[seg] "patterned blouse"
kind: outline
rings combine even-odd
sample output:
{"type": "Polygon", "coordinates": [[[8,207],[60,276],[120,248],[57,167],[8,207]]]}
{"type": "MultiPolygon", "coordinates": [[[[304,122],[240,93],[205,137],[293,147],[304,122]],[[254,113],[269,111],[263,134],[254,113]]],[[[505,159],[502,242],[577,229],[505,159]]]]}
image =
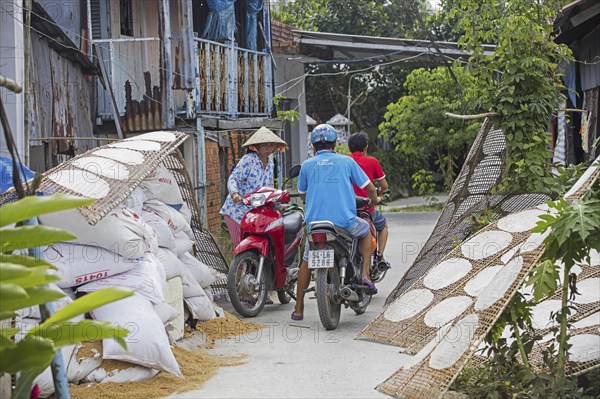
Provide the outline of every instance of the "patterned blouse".
{"type": "Polygon", "coordinates": [[[229,193],[224,204],[220,210],[220,214],[229,216],[239,224],[243,216],[252,208],[241,204],[235,204],[231,198],[231,194],[236,192],[243,197],[261,187],[273,187],[274,164],[272,156],[269,156],[266,168],[263,169],[263,165],[258,155],[254,152],[250,152],[242,157],[230,175],[228,180],[227,187],[229,193]]]}

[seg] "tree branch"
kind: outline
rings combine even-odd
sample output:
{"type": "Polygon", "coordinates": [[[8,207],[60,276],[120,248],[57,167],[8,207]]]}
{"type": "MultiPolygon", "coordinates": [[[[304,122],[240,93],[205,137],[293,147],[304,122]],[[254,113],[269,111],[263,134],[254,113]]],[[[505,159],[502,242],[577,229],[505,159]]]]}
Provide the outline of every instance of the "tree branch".
{"type": "Polygon", "coordinates": [[[464,120],[468,120],[479,119],[489,117],[499,117],[503,115],[499,112],[491,112],[479,114],[469,115],[460,115],[448,112],[447,111],[444,115],[450,118],[464,120]]]}

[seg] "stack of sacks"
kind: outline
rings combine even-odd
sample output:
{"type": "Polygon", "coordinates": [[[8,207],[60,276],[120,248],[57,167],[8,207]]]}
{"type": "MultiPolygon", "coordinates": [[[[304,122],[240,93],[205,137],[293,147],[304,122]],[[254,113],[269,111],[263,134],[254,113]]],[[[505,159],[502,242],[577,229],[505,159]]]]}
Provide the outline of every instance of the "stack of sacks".
{"type": "MultiPolygon", "coordinates": [[[[63,349],[66,359],[74,358],[70,381],[137,381],[154,376],[159,370],[181,376],[180,370],[171,350],[166,327],[182,313],[165,302],[164,294],[168,279],[180,276],[183,299],[194,322],[209,320],[223,315],[223,310],[213,304],[210,286],[217,278],[216,273],[193,256],[194,235],[190,226],[191,212],[182,199],[176,180],[170,171],[161,165],[121,204],[95,225],[90,225],[77,210],[50,213],[39,217],[41,224],[62,228],[74,234],[77,238],[71,242],[54,244],[44,249],[44,259],[56,265],[61,279],[56,289],[74,288],[79,292],[90,292],[109,287],[126,287],[136,292],[135,296],[109,304],[90,312],[93,318],[117,324],[131,331],[126,340],[129,349],[122,349],[113,339],[103,340],[103,354],[82,362],[74,346],[63,349]],[[118,370],[106,370],[99,366],[103,359],[119,360],[136,365],[118,370]]],[[[39,323],[39,319],[23,316],[23,325],[39,323]]]]}
{"type": "Polygon", "coordinates": [[[212,291],[209,285],[215,282],[217,278],[214,271],[197,260],[193,255],[194,235],[190,225],[191,219],[191,212],[184,202],[176,180],[172,173],[161,164],[140,185],[145,197],[141,213],[142,219],[153,228],[157,238],[159,249],[157,255],[165,270],[167,280],[179,276],[182,281],[184,301],[188,308],[192,318],[199,321],[205,321],[223,315],[222,309],[212,303],[212,291]]]}
{"type": "Polygon", "coordinates": [[[154,231],[140,217],[137,213],[122,205],[118,205],[95,225],[91,226],[78,210],[61,211],[38,216],[40,224],[61,228],[68,231],[77,237],[72,243],[103,248],[116,253],[126,258],[131,259],[139,258],[147,252],[156,253],[158,245],[154,231]]]}
{"type": "MultiPolygon", "coordinates": [[[[61,349],[62,356],[66,371],[66,377],[69,382],[77,383],[82,380],[86,379],[89,374],[99,367],[102,360],[101,358],[77,359],[77,350],[82,345],[69,345],[61,349]]],[[[28,330],[38,325],[42,322],[38,306],[18,310],[15,320],[15,327],[20,330],[15,336],[15,340],[18,342],[24,337],[28,330]]],[[[50,367],[49,367],[37,377],[32,384],[37,384],[40,389],[40,397],[45,398],[50,396],[55,392],[54,384],[50,367]]],[[[75,295],[70,289],[62,290],[54,284],[49,284],[50,288],[67,294],[68,295],[52,303],[54,310],[58,311],[68,304],[72,302],[75,295]]],[[[79,316],[69,320],[75,322],[83,319],[83,316],[79,316]]]]}

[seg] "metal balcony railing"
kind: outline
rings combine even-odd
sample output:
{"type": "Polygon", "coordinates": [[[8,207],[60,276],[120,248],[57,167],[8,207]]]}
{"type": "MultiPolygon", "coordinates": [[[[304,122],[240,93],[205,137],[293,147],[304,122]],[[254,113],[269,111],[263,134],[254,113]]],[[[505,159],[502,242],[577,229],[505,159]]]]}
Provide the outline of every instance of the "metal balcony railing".
{"type": "MultiPolygon", "coordinates": [[[[268,53],[253,51],[226,44],[195,38],[194,43],[195,54],[192,60],[197,76],[197,111],[202,115],[212,115],[230,118],[269,116],[271,112],[273,82],[270,56],[268,53]]],[[[145,38],[128,38],[95,40],[94,44],[98,44],[98,52],[111,85],[117,109],[124,131],[134,131],[158,129],[162,128],[163,108],[166,90],[174,90],[170,87],[163,87],[164,83],[161,79],[161,47],[160,38],[154,37],[145,38]]],[[[113,119],[112,94],[99,83],[98,110],[101,119],[113,119]]],[[[172,46],[177,44],[172,40],[172,46]]]]}

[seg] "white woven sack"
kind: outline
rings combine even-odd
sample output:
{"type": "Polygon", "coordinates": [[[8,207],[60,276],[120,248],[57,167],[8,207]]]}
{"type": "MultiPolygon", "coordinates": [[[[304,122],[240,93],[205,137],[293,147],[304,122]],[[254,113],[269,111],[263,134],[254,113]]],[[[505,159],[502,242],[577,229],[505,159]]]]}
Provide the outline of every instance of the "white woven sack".
{"type": "Polygon", "coordinates": [[[186,222],[191,225],[192,216],[192,212],[191,210],[186,203],[184,203],[179,210],[179,214],[180,212],[183,216],[186,222]]]}
{"type": "MultiPolygon", "coordinates": [[[[108,372],[103,368],[99,367],[91,372],[85,379],[85,381],[90,382],[104,383],[111,382],[117,383],[128,382],[137,382],[146,380],[151,378],[158,374],[160,370],[157,370],[129,363],[130,367],[112,370],[108,372]]],[[[89,392],[89,398],[94,396],[93,392],[89,392]]]]}
{"type": "Polygon", "coordinates": [[[179,259],[191,272],[195,279],[199,283],[202,288],[210,287],[217,279],[216,271],[212,269],[208,266],[197,259],[189,253],[184,253],[179,259]]]}
{"type": "Polygon", "coordinates": [[[103,339],[103,358],[123,361],[154,369],[161,370],[182,377],[180,369],[170,347],[168,338],[162,322],[150,301],[141,295],[137,294],[132,296],[103,306],[92,311],[91,314],[94,319],[107,321],[129,330],[130,334],[125,338],[127,349],[122,348],[114,339],[103,339]]]}
{"type": "Polygon", "coordinates": [[[134,291],[155,303],[160,303],[164,302],[163,290],[162,289],[163,285],[161,272],[162,264],[149,254],[137,260],[137,262],[131,270],[117,275],[93,281],[77,288],[77,292],[93,292],[104,288],[113,287],[121,287],[128,288],[134,291]]]}
{"type": "Polygon", "coordinates": [[[143,211],[152,212],[156,214],[166,221],[173,234],[183,231],[190,239],[194,239],[194,235],[188,222],[186,222],[185,217],[174,208],[158,200],[149,200],[144,203],[143,211]]]}
{"type": "Polygon", "coordinates": [[[38,216],[41,224],[64,229],[78,237],[71,242],[85,245],[98,246],[117,253],[130,259],[141,257],[147,251],[151,249],[151,241],[153,237],[149,233],[144,222],[138,215],[127,208],[118,206],[107,215],[94,226],[90,225],[77,210],[70,210],[51,213],[38,216]]]}
{"type": "Polygon", "coordinates": [[[164,325],[165,324],[176,319],[180,314],[174,307],[166,303],[158,303],[160,304],[154,303],[154,309],[160,318],[164,325]]]}
{"type": "Polygon", "coordinates": [[[162,264],[166,273],[166,278],[167,280],[177,276],[182,277],[182,271],[186,266],[179,260],[175,254],[167,249],[159,248],[157,255],[157,257],[162,264]]]}
{"type": "Polygon", "coordinates": [[[68,363],[67,370],[67,381],[76,383],[85,379],[88,375],[99,367],[103,361],[101,353],[94,353],[94,355],[90,357],[86,357],[78,358],[78,352],[83,348],[83,344],[77,344],[68,363]]]}
{"type": "Polygon", "coordinates": [[[188,307],[192,315],[192,318],[196,319],[200,321],[206,321],[211,320],[217,317],[217,313],[213,304],[208,298],[209,297],[205,296],[200,296],[188,298],[184,298],[184,301],[188,307]]]}
{"type": "Polygon", "coordinates": [[[160,165],[142,181],[140,185],[149,200],[156,199],[166,204],[173,205],[182,205],[184,202],[177,182],[173,174],[163,165],[160,165]]]}
{"type": "Polygon", "coordinates": [[[156,234],[158,247],[166,248],[172,251],[176,251],[176,241],[173,235],[173,233],[166,221],[155,213],[142,210],[140,215],[144,221],[156,234]]]}
{"type": "Polygon", "coordinates": [[[174,235],[174,239],[176,247],[174,251],[180,258],[184,253],[188,252],[192,252],[194,243],[184,232],[180,232],[174,235]]]}
{"type": "Polygon", "coordinates": [[[143,204],[147,199],[147,198],[144,192],[141,187],[136,187],[129,197],[124,200],[121,204],[126,207],[139,214],[142,210],[143,204]]]}
{"type": "Polygon", "coordinates": [[[67,243],[62,243],[56,243],[46,248],[43,253],[43,259],[55,265],[58,269],[57,274],[61,277],[61,281],[56,283],[58,287],[64,288],[77,286],[83,284],[99,279],[108,277],[125,272],[133,268],[138,260],[125,258],[118,254],[99,247],[67,243]]]}

